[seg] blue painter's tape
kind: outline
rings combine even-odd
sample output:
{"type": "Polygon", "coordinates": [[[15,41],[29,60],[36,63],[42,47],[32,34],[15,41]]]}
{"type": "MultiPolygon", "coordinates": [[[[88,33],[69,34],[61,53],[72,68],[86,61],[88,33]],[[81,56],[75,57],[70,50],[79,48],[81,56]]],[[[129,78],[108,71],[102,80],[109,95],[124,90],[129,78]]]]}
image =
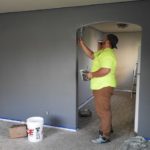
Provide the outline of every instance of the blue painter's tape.
{"type": "Polygon", "coordinates": [[[143,139],[147,140],[145,141],[150,141],[150,137],[148,137],[143,139]]]}

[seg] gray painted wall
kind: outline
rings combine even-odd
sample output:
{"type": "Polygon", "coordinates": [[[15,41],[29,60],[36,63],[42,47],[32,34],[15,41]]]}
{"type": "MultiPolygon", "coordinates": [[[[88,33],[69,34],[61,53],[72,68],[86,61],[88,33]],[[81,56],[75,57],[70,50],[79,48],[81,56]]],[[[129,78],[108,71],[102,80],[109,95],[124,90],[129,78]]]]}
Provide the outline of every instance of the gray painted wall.
{"type": "Polygon", "coordinates": [[[150,103],[149,99],[150,95],[149,89],[150,79],[149,81],[150,73],[149,69],[150,61],[149,57],[150,53],[149,37],[150,29],[150,23],[146,17],[149,13],[150,1],[144,0],[146,1],[138,1],[125,3],[109,4],[82,7],[58,9],[30,12],[17,13],[1,14],[0,17],[0,94],[0,117],[21,120],[23,120],[32,115],[40,115],[44,116],[47,124],[69,128],[77,129],[77,121],[76,110],[77,106],[76,101],[76,62],[77,58],[76,51],[76,31],[81,25],[104,21],[118,21],[129,22],[141,25],[143,29],[142,36],[141,70],[140,89],[139,127],[138,132],[141,135],[146,137],[150,136],[150,129],[149,131],[150,121],[148,115],[150,111],[149,107],[150,103]],[[48,116],[45,115],[45,111],[49,112],[48,116]]]}
{"type": "Polygon", "coordinates": [[[2,14],[0,16],[0,88],[0,117],[18,120],[25,120],[29,117],[34,116],[43,116],[45,120],[45,124],[50,125],[64,127],[74,129],[76,128],[76,80],[75,76],[76,70],[76,55],[75,32],[72,32],[73,23],[67,23],[70,22],[68,12],[64,10],[41,11],[33,12],[2,14]],[[61,16],[64,18],[62,22],[61,16]]]}

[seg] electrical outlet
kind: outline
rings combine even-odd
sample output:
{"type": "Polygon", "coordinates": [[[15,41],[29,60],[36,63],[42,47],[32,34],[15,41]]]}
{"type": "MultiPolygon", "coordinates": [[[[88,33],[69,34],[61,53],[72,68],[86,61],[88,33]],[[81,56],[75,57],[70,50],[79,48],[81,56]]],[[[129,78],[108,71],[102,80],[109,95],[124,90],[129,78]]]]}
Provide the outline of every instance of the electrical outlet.
{"type": "Polygon", "coordinates": [[[47,114],[45,115],[49,115],[49,112],[48,111],[44,112],[47,114]]]}

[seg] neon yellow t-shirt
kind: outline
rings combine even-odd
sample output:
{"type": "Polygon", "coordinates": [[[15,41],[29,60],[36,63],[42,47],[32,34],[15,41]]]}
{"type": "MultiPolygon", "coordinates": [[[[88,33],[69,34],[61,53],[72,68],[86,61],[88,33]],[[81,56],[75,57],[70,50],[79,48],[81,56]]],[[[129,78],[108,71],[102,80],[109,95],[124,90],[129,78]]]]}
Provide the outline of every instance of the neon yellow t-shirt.
{"type": "Polygon", "coordinates": [[[91,79],[91,88],[92,90],[96,90],[106,87],[110,86],[111,87],[116,87],[116,76],[115,78],[116,74],[116,57],[113,49],[109,48],[106,48],[106,49],[98,51],[94,53],[94,58],[92,62],[92,66],[91,71],[94,72],[100,69],[101,68],[110,68],[111,70],[108,74],[102,77],[96,77],[91,79]]]}

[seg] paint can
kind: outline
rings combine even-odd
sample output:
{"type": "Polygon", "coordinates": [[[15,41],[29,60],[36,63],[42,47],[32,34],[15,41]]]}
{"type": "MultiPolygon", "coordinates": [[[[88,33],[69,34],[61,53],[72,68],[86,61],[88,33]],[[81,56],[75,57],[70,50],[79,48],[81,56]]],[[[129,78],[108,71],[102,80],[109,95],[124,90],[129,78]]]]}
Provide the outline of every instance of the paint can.
{"type": "Polygon", "coordinates": [[[39,142],[43,140],[43,131],[44,119],[41,117],[30,117],[29,119],[28,117],[26,124],[27,122],[27,126],[28,140],[31,142],[39,142]]]}

